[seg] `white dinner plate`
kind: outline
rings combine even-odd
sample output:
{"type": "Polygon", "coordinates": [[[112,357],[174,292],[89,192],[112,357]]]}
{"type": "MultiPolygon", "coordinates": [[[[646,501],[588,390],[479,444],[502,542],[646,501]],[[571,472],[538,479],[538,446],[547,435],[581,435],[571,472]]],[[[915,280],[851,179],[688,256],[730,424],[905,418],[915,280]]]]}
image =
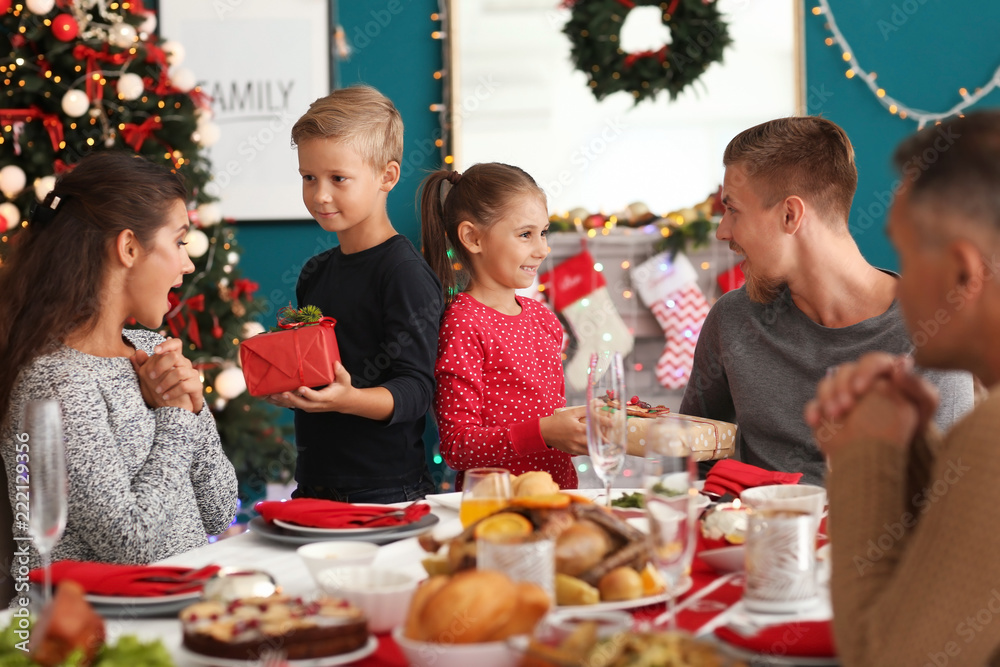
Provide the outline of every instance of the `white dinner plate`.
{"type": "Polygon", "coordinates": [[[180,594],[163,596],[142,597],[105,596],[86,594],[85,597],[99,614],[109,618],[119,616],[124,618],[139,617],[172,617],[182,610],[202,597],[202,590],[197,590],[180,594]]]}
{"type": "Polygon", "coordinates": [[[454,492],[450,493],[430,494],[425,497],[425,500],[442,507],[456,511],[460,511],[462,492],[454,492]]]}
{"type": "MultiPolygon", "coordinates": [[[[362,647],[352,652],[311,659],[284,661],[290,667],[332,667],[349,664],[362,659],[374,653],[378,647],[378,640],[373,636],[369,636],[367,643],[362,647]]],[[[261,664],[261,660],[245,660],[220,658],[194,653],[182,645],[178,651],[178,655],[192,663],[214,667],[247,667],[261,664]]]]}
{"type": "Polygon", "coordinates": [[[312,542],[336,540],[358,540],[378,544],[385,544],[424,533],[440,521],[439,517],[433,514],[427,514],[415,523],[404,526],[390,528],[361,535],[355,533],[345,534],[318,534],[289,529],[270,524],[260,516],[255,517],[249,522],[248,527],[250,531],[266,539],[281,543],[301,546],[312,542]]]}
{"type": "Polygon", "coordinates": [[[93,604],[112,605],[126,605],[149,606],[187,600],[194,600],[199,599],[202,595],[201,589],[173,595],[132,597],[122,596],[110,596],[90,594],[85,594],[86,599],[93,604]]]}
{"type": "Polygon", "coordinates": [[[312,533],[320,535],[354,535],[383,532],[407,528],[413,526],[417,521],[395,526],[364,527],[342,528],[326,528],[306,526],[274,518],[273,523],[276,525],[286,529],[303,533],[312,533]]]}
{"type": "Polygon", "coordinates": [[[667,601],[672,597],[678,597],[691,589],[693,582],[690,577],[685,577],[674,590],[651,596],[647,596],[630,600],[610,602],[604,602],[588,605],[567,605],[554,607],[554,611],[562,612],[569,610],[576,611],[597,612],[632,609],[667,601]]]}

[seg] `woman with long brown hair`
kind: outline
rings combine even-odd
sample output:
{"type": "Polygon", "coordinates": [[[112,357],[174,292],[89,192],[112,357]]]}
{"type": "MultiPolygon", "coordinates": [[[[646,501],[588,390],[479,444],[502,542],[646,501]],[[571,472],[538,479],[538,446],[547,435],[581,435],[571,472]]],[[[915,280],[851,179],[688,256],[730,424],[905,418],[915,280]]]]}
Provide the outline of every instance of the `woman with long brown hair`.
{"type": "MultiPolygon", "coordinates": [[[[204,401],[199,375],[182,353],[180,342],[145,330],[123,328],[131,318],[147,328],[158,328],[169,309],[168,292],[194,269],[183,245],[189,226],[185,202],[188,193],[179,177],[162,167],[128,153],[104,152],[86,157],[60,179],[18,235],[8,261],[0,267],[0,436],[11,504],[15,497],[15,444],[23,439],[22,412],[28,400],[58,399],[62,411],[69,493],[67,526],[52,558],[131,563],[148,563],[207,543],[206,535],[224,531],[236,513],[237,484],[234,469],[223,452],[213,418],[204,401]]],[[[25,532],[15,527],[15,537],[25,532]]]]}

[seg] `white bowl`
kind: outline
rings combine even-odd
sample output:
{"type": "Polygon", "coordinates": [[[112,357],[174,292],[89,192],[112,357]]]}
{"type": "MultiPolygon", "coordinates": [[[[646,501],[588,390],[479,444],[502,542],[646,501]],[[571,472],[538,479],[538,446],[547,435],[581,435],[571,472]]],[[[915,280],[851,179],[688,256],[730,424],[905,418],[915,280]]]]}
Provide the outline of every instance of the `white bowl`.
{"type": "Polygon", "coordinates": [[[702,560],[720,574],[724,574],[743,571],[745,568],[745,549],[743,545],[736,545],[715,549],[702,551],[697,554],[702,560]]]}
{"type": "Polygon", "coordinates": [[[397,627],[392,634],[393,639],[400,648],[411,667],[516,667],[521,659],[521,653],[505,641],[463,644],[446,644],[418,641],[403,636],[403,627],[397,627]]]}
{"type": "Polygon", "coordinates": [[[360,608],[367,615],[369,632],[378,633],[386,632],[404,623],[413,593],[418,583],[418,578],[402,571],[361,566],[349,566],[328,569],[319,573],[317,580],[323,591],[329,595],[346,599],[360,608]]]}
{"type": "Polygon", "coordinates": [[[378,545],[366,542],[354,541],[326,541],[303,545],[297,549],[297,553],[304,562],[315,581],[319,583],[318,577],[319,573],[325,570],[344,566],[371,565],[374,561],[378,549],[378,545]]]}
{"type": "Polygon", "coordinates": [[[813,515],[818,521],[822,516],[827,500],[826,492],[823,487],[811,485],[785,485],[780,484],[762,486],[746,489],[739,495],[742,502],[757,510],[782,510],[806,512],[813,515]]]}

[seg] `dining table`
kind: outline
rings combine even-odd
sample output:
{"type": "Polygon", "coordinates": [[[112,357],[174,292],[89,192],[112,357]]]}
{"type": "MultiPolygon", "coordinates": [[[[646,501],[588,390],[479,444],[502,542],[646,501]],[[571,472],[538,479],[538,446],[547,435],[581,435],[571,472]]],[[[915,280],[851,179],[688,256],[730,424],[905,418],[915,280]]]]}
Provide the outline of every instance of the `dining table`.
{"type": "MultiPolygon", "coordinates": [[[[751,614],[742,603],[744,576],[742,572],[719,572],[702,560],[699,554],[704,546],[700,540],[692,562],[689,590],[674,601],[677,627],[695,636],[717,641],[714,633],[719,627],[738,633],[754,633],[770,624],[791,628],[775,639],[768,655],[732,649],[752,665],[837,665],[834,658],[798,655],[797,644],[804,639],[799,627],[828,622],[831,617],[828,587],[821,584],[821,602],[808,610],[786,615],[751,614]]],[[[296,550],[297,543],[277,540],[261,530],[259,520],[246,531],[163,560],[159,564],[199,568],[209,565],[257,570],[269,573],[285,595],[308,597],[321,592],[296,550]]],[[[192,658],[182,647],[182,627],[177,617],[145,617],[139,608],[123,605],[114,610],[102,609],[110,642],[123,635],[134,635],[144,640],[159,639],[173,656],[178,667],[198,667],[206,663],[192,658]]],[[[421,562],[427,555],[415,535],[380,545],[372,567],[399,570],[423,578],[427,576],[421,562]]],[[[375,635],[378,643],[375,652],[353,664],[363,667],[402,667],[409,664],[390,634],[375,635]]],[[[438,520],[430,529],[438,539],[458,534],[462,530],[456,504],[436,502],[432,495],[427,501],[438,520]]],[[[661,602],[630,608],[636,629],[660,628],[664,623],[667,604],[661,602]]]]}

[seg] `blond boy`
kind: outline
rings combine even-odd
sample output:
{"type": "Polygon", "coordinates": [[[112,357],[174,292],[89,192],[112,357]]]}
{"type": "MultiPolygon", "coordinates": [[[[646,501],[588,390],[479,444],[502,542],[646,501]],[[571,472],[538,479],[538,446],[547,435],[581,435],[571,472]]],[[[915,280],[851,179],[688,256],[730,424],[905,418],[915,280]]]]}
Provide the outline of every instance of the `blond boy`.
{"type": "Polygon", "coordinates": [[[295,409],[297,456],[295,497],[314,497],[353,502],[390,503],[415,499],[435,490],[426,466],[423,441],[425,417],[434,393],[433,373],[443,296],[440,283],[409,239],[395,231],[386,211],[387,195],[399,182],[403,143],[403,123],[392,102],[372,87],[358,86],[337,90],[313,103],[292,128],[292,143],[297,149],[304,205],[322,228],[337,235],[339,245],[310,258],[301,272],[295,291],[299,307],[313,305],[338,321],[335,328],[342,361],[335,366],[335,381],[322,389],[305,387],[269,398],[276,404],[295,409]]]}

